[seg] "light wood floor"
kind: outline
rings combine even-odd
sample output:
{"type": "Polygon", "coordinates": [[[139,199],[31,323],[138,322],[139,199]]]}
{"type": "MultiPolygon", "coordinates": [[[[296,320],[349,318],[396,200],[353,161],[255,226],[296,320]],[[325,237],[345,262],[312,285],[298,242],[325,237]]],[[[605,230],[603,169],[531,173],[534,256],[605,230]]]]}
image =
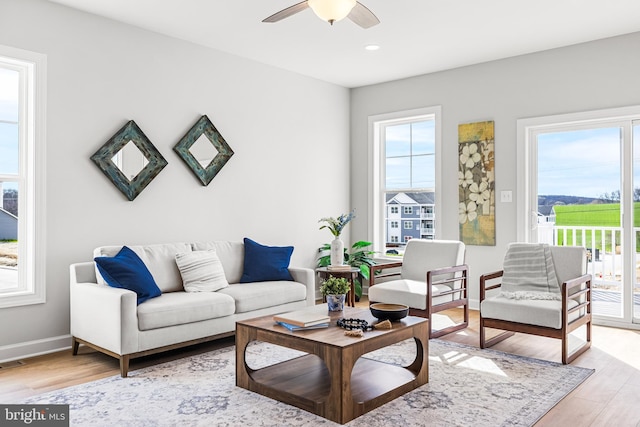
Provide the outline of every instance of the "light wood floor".
{"type": "MultiPolygon", "coordinates": [[[[640,427],[640,332],[593,326],[593,347],[573,362],[573,365],[596,369],[595,373],[547,414],[535,426],[593,426],[640,427]]],[[[118,361],[81,345],[79,356],[72,357],[70,350],[24,360],[24,365],[0,368],[0,403],[15,403],[26,397],[119,374],[118,361]]],[[[560,340],[517,334],[494,346],[494,349],[515,354],[560,362],[560,340]]],[[[131,370],[212,350],[218,348],[233,345],[233,337],[162,354],[131,360],[131,370]]],[[[471,311],[470,325],[467,329],[440,338],[478,347],[478,312],[471,311]]],[[[366,300],[357,304],[366,307],[366,300]]],[[[449,313],[455,320],[456,313],[449,313]]]]}

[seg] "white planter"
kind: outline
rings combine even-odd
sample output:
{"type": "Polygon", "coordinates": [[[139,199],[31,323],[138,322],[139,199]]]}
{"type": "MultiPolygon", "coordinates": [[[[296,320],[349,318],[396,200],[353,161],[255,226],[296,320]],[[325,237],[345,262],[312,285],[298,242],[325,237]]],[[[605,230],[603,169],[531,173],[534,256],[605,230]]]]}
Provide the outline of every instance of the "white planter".
{"type": "Polygon", "coordinates": [[[343,311],[344,307],[345,300],[346,294],[341,294],[343,295],[326,295],[327,302],[328,306],[328,311],[343,311]]]}
{"type": "Polygon", "coordinates": [[[331,247],[330,256],[331,266],[339,266],[343,265],[344,261],[344,244],[339,237],[335,237],[331,243],[331,247]]]}

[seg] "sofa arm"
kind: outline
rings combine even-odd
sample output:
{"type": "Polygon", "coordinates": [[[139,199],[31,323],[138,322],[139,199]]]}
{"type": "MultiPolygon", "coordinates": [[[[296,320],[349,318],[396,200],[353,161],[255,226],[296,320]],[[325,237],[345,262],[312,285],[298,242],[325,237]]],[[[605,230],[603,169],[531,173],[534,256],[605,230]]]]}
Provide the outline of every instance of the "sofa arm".
{"type": "MultiPolygon", "coordinates": [[[[72,280],[70,284],[70,327],[71,335],[119,355],[133,353],[138,351],[137,297],[135,293],[128,290],[90,283],[79,283],[72,280]]],[[[78,275],[71,273],[72,279],[78,275]]]]}
{"type": "Polygon", "coordinates": [[[307,305],[315,305],[315,275],[314,270],[308,268],[296,267],[289,267],[289,271],[295,281],[306,285],[307,289],[307,295],[306,297],[307,305]]]}

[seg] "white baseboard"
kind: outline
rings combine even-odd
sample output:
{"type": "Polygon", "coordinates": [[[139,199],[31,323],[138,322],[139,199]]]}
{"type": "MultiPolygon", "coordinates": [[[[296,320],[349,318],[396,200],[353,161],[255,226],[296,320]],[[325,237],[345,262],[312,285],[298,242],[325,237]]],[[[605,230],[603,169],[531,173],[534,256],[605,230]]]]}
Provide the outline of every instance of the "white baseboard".
{"type": "Polygon", "coordinates": [[[61,336],[37,340],[3,346],[0,347],[0,363],[3,363],[16,360],[33,357],[41,355],[69,349],[71,348],[71,335],[65,335],[61,336]]]}

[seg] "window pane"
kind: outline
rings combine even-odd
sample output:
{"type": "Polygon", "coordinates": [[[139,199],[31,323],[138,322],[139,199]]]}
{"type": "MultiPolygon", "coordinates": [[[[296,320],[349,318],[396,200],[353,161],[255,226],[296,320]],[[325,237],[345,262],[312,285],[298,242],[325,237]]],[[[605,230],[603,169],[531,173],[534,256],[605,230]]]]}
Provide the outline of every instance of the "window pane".
{"type": "Polygon", "coordinates": [[[18,174],[19,145],[18,132],[18,125],[0,122],[0,174],[18,174]]]}
{"type": "Polygon", "coordinates": [[[411,188],[433,188],[435,185],[435,155],[422,155],[412,157],[412,177],[411,188]]]}
{"type": "Polygon", "coordinates": [[[19,73],[16,71],[4,68],[0,68],[0,121],[18,122],[18,107],[19,85],[19,73]]]}
{"type": "Polygon", "coordinates": [[[404,124],[385,127],[385,141],[386,157],[407,156],[411,154],[411,128],[410,124],[404,124]]]}
{"type": "Polygon", "coordinates": [[[3,210],[0,210],[0,293],[17,289],[18,287],[18,243],[17,239],[18,227],[18,184],[14,182],[5,182],[0,184],[2,199],[2,206],[3,210]]]}
{"type": "Polygon", "coordinates": [[[418,122],[412,124],[412,155],[435,154],[435,120],[430,120],[428,121],[418,122]]]}
{"type": "Polygon", "coordinates": [[[411,168],[410,157],[402,157],[398,158],[386,158],[386,188],[389,189],[410,188],[411,184],[411,168]]]}
{"type": "Polygon", "coordinates": [[[593,275],[591,290],[592,312],[599,316],[622,317],[623,311],[622,276],[624,255],[622,248],[621,207],[620,189],[622,166],[620,162],[622,145],[622,127],[609,127],[542,134],[538,136],[538,242],[563,246],[584,246],[592,256],[588,266],[588,273],[593,275]]]}

